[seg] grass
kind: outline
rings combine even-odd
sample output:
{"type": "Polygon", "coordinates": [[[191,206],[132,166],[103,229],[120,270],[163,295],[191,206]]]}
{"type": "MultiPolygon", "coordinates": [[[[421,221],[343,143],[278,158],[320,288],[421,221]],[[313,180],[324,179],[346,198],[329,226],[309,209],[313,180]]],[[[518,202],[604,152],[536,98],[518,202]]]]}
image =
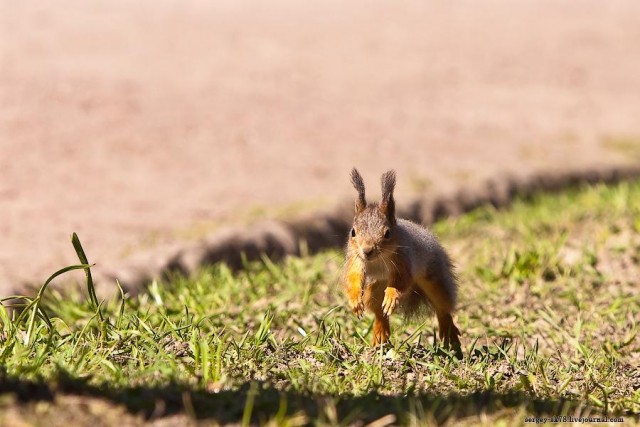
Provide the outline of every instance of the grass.
{"type": "MultiPolygon", "coordinates": [[[[499,212],[489,207],[435,224],[434,229],[457,262],[461,286],[457,323],[463,333],[464,360],[453,358],[434,343],[434,318],[413,322],[392,318],[392,345],[369,349],[372,319],[356,320],[347,309],[338,282],[342,253],[334,251],[273,263],[267,259],[235,273],[222,264],[206,268],[192,278],[174,277],[167,283],[154,282],[139,297],[97,303],[89,276],[86,293],[63,294],[52,286],[42,290],[20,314],[0,308],[0,425],[134,425],[149,422],[183,425],[220,423],[290,425],[387,425],[391,424],[522,425],[527,417],[622,417],[626,423],[637,423],[640,410],[640,291],[640,182],[576,189],[557,195],[542,195],[515,202],[509,210],[499,212]]],[[[88,267],[78,242],[79,268],[88,267]]]]}

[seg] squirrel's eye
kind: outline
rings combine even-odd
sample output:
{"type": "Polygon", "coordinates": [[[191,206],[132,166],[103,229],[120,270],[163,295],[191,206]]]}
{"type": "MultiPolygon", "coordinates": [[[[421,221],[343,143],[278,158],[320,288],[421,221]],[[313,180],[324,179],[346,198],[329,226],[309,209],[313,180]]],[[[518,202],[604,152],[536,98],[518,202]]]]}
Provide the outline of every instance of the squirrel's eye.
{"type": "Polygon", "coordinates": [[[390,230],[386,230],[384,234],[384,238],[386,239],[390,238],[390,230]]]}
{"type": "Polygon", "coordinates": [[[355,237],[356,235],[355,228],[352,228],[351,231],[351,237],[355,237]]]}

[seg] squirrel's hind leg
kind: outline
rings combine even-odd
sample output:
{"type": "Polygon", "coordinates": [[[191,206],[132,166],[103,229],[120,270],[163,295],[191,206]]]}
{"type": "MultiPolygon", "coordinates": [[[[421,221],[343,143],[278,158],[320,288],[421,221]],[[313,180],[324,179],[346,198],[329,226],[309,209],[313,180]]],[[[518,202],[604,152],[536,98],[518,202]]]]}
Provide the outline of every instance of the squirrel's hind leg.
{"type": "Polygon", "coordinates": [[[461,356],[460,344],[459,336],[461,335],[459,330],[453,321],[452,314],[454,310],[455,302],[454,293],[445,285],[441,283],[426,279],[417,281],[418,284],[436,313],[439,325],[439,336],[445,347],[454,349],[457,355],[461,356]]]}
{"type": "Polygon", "coordinates": [[[461,335],[459,330],[454,323],[452,317],[451,313],[438,313],[436,310],[436,315],[438,319],[439,327],[439,336],[441,340],[443,340],[445,347],[450,348],[459,349],[461,345],[459,338],[460,334],[461,335]]]}
{"type": "Polygon", "coordinates": [[[388,318],[383,315],[376,314],[373,327],[373,331],[372,346],[374,347],[385,343],[389,340],[390,334],[390,326],[388,318]]]}
{"type": "Polygon", "coordinates": [[[382,304],[384,297],[385,288],[376,283],[372,283],[364,290],[364,303],[368,310],[375,315],[373,330],[372,346],[377,346],[385,343],[389,340],[390,334],[390,326],[388,317],[384,315],[382,304]]]}

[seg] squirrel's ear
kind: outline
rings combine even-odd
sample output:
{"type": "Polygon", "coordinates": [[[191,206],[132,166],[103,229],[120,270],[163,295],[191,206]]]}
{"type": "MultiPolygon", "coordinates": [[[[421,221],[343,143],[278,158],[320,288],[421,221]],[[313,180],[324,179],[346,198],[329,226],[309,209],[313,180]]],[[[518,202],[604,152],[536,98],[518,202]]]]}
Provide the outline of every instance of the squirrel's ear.
{"type": "Polygon", "coordinates": [[[360,213],[366,208],[365,189],[364,181],[359,173],[356,168],[353,168],[351,172],[351,181],[354,187],[358,191],[358,196],[355,202],[355,209],[356,213],[360,213]]]}
{"type": "Polygon", "coordinates": [[[395,171],[389,170],[383,174],[381,178],[382,194],[382,202],[380,206],[381,211],[387,218],[391,223],[395,223],[395,203],[393,195],[394,190],[396,182],[396,178],[395,171]]]}

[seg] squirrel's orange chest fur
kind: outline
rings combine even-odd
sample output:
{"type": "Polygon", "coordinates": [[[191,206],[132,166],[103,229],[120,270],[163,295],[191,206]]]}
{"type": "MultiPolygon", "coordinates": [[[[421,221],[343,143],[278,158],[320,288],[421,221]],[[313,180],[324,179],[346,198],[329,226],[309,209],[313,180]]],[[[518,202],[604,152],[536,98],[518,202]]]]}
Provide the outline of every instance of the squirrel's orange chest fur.
{"type": "Polygon", "coordinates": [[[377,260],[371,261],[365,263],[365,273],[364,271],[365,279],[365,283],[370,284],[368,283],[381,282],[385,285],[389,278],[387,267],[386,269],[384,262],[380,257],[377,260]]]}

